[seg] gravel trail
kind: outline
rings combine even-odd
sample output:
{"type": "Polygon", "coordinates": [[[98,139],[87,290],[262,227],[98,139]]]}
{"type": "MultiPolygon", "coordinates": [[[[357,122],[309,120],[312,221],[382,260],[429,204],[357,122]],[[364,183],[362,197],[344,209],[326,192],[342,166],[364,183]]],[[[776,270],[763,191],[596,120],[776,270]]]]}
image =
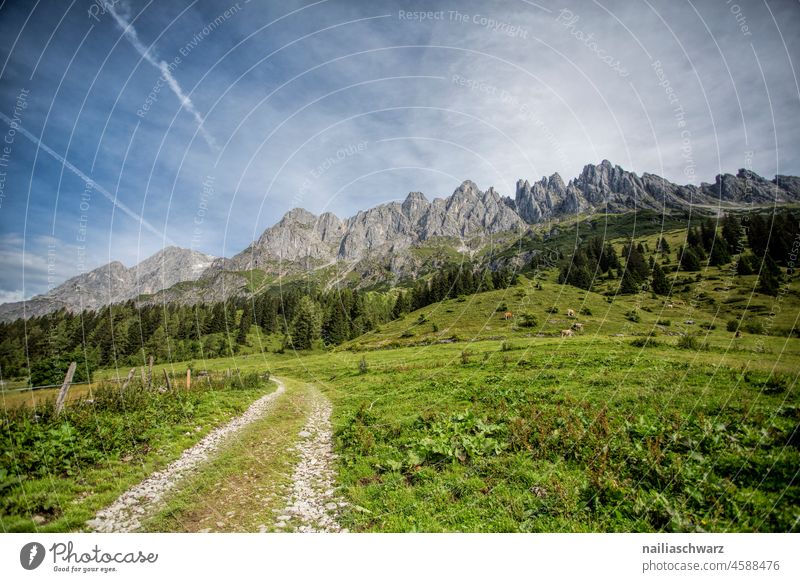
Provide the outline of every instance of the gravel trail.
{"type": "Polygon", "coordinates": [[[300,459],[294,470],[288,504],[278,515],[275,526],[278,531],[319,532],[348,532],[338,525],[337,517],[340,509],[347,505],[335,495],[335,474],[333,463],[335,456],[332,449],[332,433],[330,419],[332,408],[330,401],[320,394],[313,405],[305,426],[298,434],[298,443],[294,448],[300,453],[300,459]]]}
{"type": "Polygon", "coordinates": [[[224,440],[254,421],[265,415],[279,396],[286,390],[280,379],[272,378],[279,385],[275,391],[258,399],[240,416],[233,419],[223,426],[213,430],[194,446],[184,451],[180,457],[162,470],[154,473],[137,485],[122,494],[114,503],[98,512],[95,518],[86,522],[87,526],[98,532],[133,532],[140,528],[143,520],[151,514],[168,491],[210,457],[223,444],[224,440]]]}

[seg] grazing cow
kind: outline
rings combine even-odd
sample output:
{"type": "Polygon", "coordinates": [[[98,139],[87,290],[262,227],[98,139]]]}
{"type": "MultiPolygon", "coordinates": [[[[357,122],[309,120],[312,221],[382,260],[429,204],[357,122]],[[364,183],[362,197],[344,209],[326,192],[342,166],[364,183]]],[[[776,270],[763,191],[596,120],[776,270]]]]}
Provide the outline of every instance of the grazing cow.
{"type": "Polygon", "coordinates": [[[666,307],[671,309],[674,308],[674,304],[672,303],[668,303],[667,302],[666,307]]]}
{"type": "Polygon", "coordinates": [[[693,325],[695,323],[694,320],[686,320],[684,323],[684,324],[689,325],[693,325]]]}
{"type": "Polygon", "coordinates": [[[583,327],[583,324],[581,323],[576,322],[572,324],[571,328],[576,331],[582,331],[583,327]]]}
{"type": "Polygon", "coordinates": [[[561,336],[562,338],[567,337],[572,337],[574,336],[574,332],[570,329],[564,329],[562,330],[561,331],[561,336]]]}
{"type": "Polygon", "coordinates": [[[742,336],[741,330],[740,332],[738,329],[735,333],[735,338],[741,338],[742,336]]]}
{"type": "Polygon", "coordinates": [[[572,318],[576,317],[575,316],[575,314],[574,310],[570,309],[568,309],[566,313],[567,317],[572,318]]]}
{"type": "Polygon", "coordinates": [[[509,320],[513,318],[513,313],[510,311],[506,311],[504,314],[504,318],[505,320],[509,320]]]}

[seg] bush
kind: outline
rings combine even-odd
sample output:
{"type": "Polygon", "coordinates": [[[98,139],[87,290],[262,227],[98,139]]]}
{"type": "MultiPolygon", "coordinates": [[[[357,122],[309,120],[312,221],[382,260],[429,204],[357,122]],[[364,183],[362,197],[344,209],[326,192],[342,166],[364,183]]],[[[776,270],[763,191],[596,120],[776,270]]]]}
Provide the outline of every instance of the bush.
{"type": "Polygon", "coordinates": [[[551,314],[557,314],[558,312],[558,308],[553,306],[549,307],[548,306],[545,310],[546,313],[551,314]]]}
{"type": "Polygon", "coordinates": [[[764,334],[764,327],[763,323],[759,320],[751,320],[746,321],[743,327],[746,332],[753,334],[764,334]]]}
{"type": "Polygon", "coordinates": [[[726,330],[729,332],[734,332],[738,330],[739,326],[739,321],[735,319],[731,320],[729,320],[726,325],[726,330]]]}
{"type": "Polygon", "coordinates": [[[631,341],[630,346],[640,348],[647,347],[657,347],[661,345],[658,341],[655,340],[650,336],[643,337],[637,338],[631,341]]]}
{"type": "Polygon", "coordinates": [[[688,335],[681,336],[677,342],[677,346],[682,349],[698,350],[700,349],[700,345],[696,337],[692,335],[688,335]]]}
{"type": "Polygon", "coordinates": [[[658,319],[657,322],[657,324],[662,326],[669,327],[671,324],[671,320],[667,319],[658,319]]]}
{"type": "Polygon", "coordinates": [[[633,310],[626,312],[626,318],[627,320],[632,322],[637,323],[641,322],[641,318],[637,311],[633,310]]]}
{"type": "Polygon", "coordinates": [[[585,306],[581,308],[579,312],[583,315],[589,316],[593,315],[592,310],[588,307],[585,306]]]}
{"type": "Polygon", "coordinates": [[[400,337],[403,338],[409,338],[414,337],[414,333],[407,329],[403,331],[400,337]]]}
{"type": "Polygon", "coordinates": [[[538,321],[535,315],[526,312],[521,315],[521,320],[518,326],[525,328],[529,328],[538,327],[538,321]]]}

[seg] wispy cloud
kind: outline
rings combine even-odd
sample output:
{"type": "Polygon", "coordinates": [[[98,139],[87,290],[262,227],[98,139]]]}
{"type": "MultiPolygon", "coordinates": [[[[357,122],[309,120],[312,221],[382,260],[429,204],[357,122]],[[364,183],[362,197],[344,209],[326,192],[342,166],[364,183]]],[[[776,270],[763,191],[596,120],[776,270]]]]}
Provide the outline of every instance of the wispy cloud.
{"type": "MultiPolygon", "coordinates": [[[[166,62],[158,59],[154,51],[144,45],[141,41],[135,28],[126,16],[120,13],[115,5],[108,0],[104,0],[106,10],[110,13],[128,41],[141,57],[158,70],[170,89],[180,102],[182,106],[195,120],[201,134],[209,146],[215,151],[219,149],[215,140],[205,127],[205,120],[194,104],[189,96],[185,93],[166,62]]],[[[118,2],[124,9],[124,4],[118,2]]]]}
{"type": "Polygon", "coordinates": [[[11,128],[23,135],[40,149],[44,151],[59,162],[71,172],[80,178],[95,191],[99,192],[107,199],[118,209],[130,217],[150,232],[168,241],[172,241],[164,233],[156,228],[141,216],[119,200],[117,196],[112,195],[109,191],[99,184],[69,161],[55,151],[33,134],[20,125],[15,123],[4,113],[0,112],[0,118],[11,128]]]}

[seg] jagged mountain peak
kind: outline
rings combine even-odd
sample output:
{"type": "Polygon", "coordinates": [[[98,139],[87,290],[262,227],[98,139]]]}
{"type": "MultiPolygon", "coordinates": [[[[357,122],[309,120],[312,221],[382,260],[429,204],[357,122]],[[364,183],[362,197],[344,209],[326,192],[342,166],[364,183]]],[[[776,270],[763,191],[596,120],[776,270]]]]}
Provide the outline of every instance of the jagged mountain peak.
{"type": "Polygon", "coordinates": [[[280,222],[280,224],[300,223],[309,226],[314,224],[317,220],[317,216],[307,210],[297,207],[299,208],[294,208],[285,213],[280,222]]]}
{"type": "MultiPolygon", "coordinates": [[[[429,200],[422,192],[410,192],[403,201],[388,202],[359,212],[344,220],[327,211],[318,216],[302,208],[291,209],[246,249],[230,259],[218,259],[177,247],[167,247],[130,269],[116,261],[72,279],[47,294],[26,303],[26,316],[38,315],[59,309],[93,308],[166,288],[176,282],[197,279],[203,267],[204,292],[186,298],[179,287],[159,296],[179,301],[206,300],[215,301],[235,294],[249,292],[240,272],[255,268],[279,275],[343,263],[345,272],[352,270],[371,277],[413,276],[419,263],[411,249],[438,237],[458,250],[481,247],[483,237],[503,232],[523,232],[529,225],[576,214],[651,209],[684,209],[694,205],[709,206],[800,202],[800,177],[778,175],[771,181],[743,168],[735,174],[719,174],[712,183],[678,185],[655,174],[629,172],[605,159],[598,164],[587,164],[577,176],[566,182],[557,172],[533,182],[519,178],[513,199],[501,196],[493,186],[482,192],[473,180],[464,180],[448,197],[429,200]]],[[[0,321],[22,316],[19,304],[0,305],[0,321]]]]}

